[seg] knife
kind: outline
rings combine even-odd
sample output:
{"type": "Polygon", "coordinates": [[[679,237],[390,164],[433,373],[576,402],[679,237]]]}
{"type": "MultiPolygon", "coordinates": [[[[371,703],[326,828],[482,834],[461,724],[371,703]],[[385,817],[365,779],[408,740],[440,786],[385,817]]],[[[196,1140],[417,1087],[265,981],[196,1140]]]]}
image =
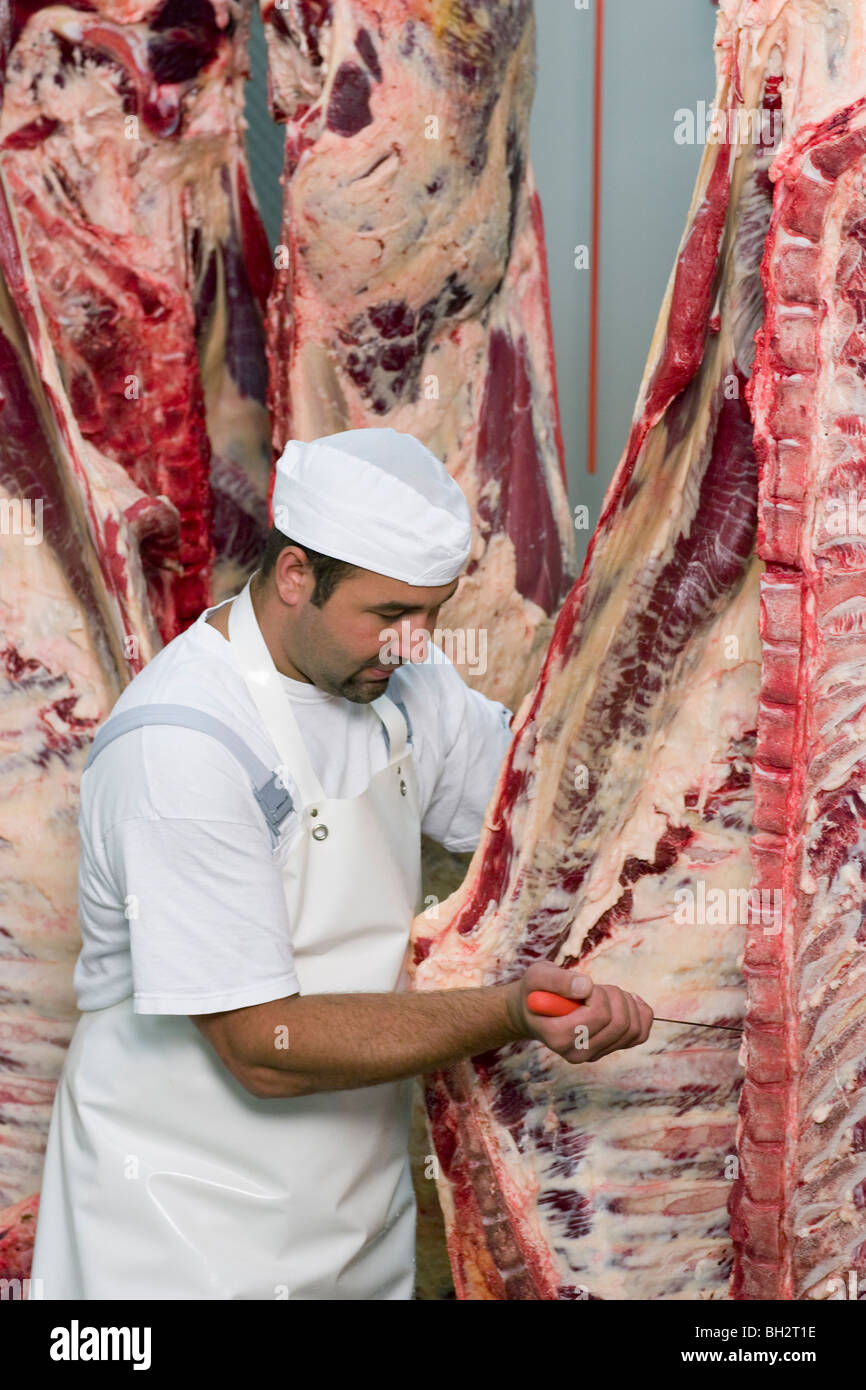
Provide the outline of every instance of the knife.
{"type": "MultiPolygon", "coordinates": [[[[571,999],[551,992],[535,990],[529,993],[527,1000],[530,1010],[537,1014],[550,1017],[563,1016],[583,1006],[583,1001],[571,999]]],[[[716,1029],[742,1034],[744,1028],[696,1021],[676,1020],[654,1016],[653,1023],[662,1022],[716,1029]]]]}

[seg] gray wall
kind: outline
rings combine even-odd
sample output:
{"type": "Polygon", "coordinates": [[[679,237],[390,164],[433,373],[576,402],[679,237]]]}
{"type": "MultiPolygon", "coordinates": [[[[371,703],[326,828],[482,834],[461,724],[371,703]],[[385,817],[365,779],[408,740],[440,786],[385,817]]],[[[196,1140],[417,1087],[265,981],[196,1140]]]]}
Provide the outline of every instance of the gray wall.
{"type": "Polygon", "coordinates": [[[254,0],[250,39],[250,55],[251,78],[246,85],[247,150],[251,173],[262,216],[271,246],[277,245],[280,241],[282,189],[278,181],[281,174],[285,127],[274,123],[270,117],[267,104],[267,67],[265,39],[257,1],[254,0]]]}
{"type": "MultiPolygon", "coordinates": [[[[606,0],[603,87],[601,245],[593,250],[600,260],[597,473],[585,473],[590,272],[574,269],[574,246],[590,242],[594,8],[577,10],[572,0],[536,0],[538,75],[531,127],[532,156],[545,220],[557,370],[571,503],[589,506],[590,530],[576,534],[581,557],[599,514],[603,497],[623,449],[655,322],[680,239],[702,151],[701,145],[678,145],[674,140],[674,111],[712,100],[714,89],[713,37],[716,11],[710,0],[606,0]]],[[[264,37],[256,15],[251,42],[252,79],[248,86],[249,151],[253,178],[271,243],[279,242],[282,131],[271,123],[266,106],[264,37]]]]}
{"type": "Polygon", "coordinates": [[[711,106],[715,87],[713,53],[715,9],[707,0],[605,0],[600,245],[599,330],[596,474],[586,474],[590,272],[574,269],[574,246],[590,242],[592,222],[591,193],[594,0],[589,11],[575,9],[572,0],[536,0],[538,74],[531,129],[533,161],[545,218],[557,369],[571,503],[589,506],[590,531],[576,534],[581,555],[599,514],[603,497],[623,450],[657,315],[683,230],[702,150],[699,146],[675,144],[673,112],[703,99],[711,106]]]}

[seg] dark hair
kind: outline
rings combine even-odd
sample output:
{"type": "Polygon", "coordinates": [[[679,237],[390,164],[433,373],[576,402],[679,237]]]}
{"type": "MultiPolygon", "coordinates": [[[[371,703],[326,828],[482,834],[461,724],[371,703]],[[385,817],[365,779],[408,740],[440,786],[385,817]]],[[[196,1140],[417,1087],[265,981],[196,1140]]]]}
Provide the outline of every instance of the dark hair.
{"type": "Polygon", "coordinates": [[[267,578],[273,571],[277,558],[286,546],[296,546],[304,552],[312,569],[315,585],[311,601],[315,606],[323,607],[341,581],[350,577],[359,567],[355,565],[320,553],[300,542],[292,540],[276,527],[272,527],[267,538],[259,568],[262,578],[267,578]]]}

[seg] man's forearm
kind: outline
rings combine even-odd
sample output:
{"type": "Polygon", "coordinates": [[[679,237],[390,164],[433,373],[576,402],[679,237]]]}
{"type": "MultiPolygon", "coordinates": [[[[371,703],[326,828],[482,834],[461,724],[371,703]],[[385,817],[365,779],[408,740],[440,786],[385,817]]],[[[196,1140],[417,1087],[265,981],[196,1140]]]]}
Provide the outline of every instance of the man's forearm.
{"type": "Polygon", "coordinates": [[[374,1085],[411,1077],[524,1037],[508,1006],[512,984],[477,988],[413,993],[307,995],[276,1001],[270,1006],[260,1006],[241,1023],[233,1040],[235,1053],[242,1061],[257,1095],[288,1096],[374,1085]]]}

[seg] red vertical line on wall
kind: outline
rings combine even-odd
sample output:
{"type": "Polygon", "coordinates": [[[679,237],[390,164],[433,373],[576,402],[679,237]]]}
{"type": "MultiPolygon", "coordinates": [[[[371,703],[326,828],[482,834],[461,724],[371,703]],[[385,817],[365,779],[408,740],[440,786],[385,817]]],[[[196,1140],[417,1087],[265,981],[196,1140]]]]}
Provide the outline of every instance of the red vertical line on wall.
{"type": "Polygon", "coordinates": [[[602,84],[604,12],[604,0],[596,0],[595,11],[594,42],[593,150],[592,161],[592,219],[590,257],[589,371],[588,405],[587,472],[594,475],[596,469],[597,423],[597,394],[598,324],[601,190],[602,100],[602,84]]]}

